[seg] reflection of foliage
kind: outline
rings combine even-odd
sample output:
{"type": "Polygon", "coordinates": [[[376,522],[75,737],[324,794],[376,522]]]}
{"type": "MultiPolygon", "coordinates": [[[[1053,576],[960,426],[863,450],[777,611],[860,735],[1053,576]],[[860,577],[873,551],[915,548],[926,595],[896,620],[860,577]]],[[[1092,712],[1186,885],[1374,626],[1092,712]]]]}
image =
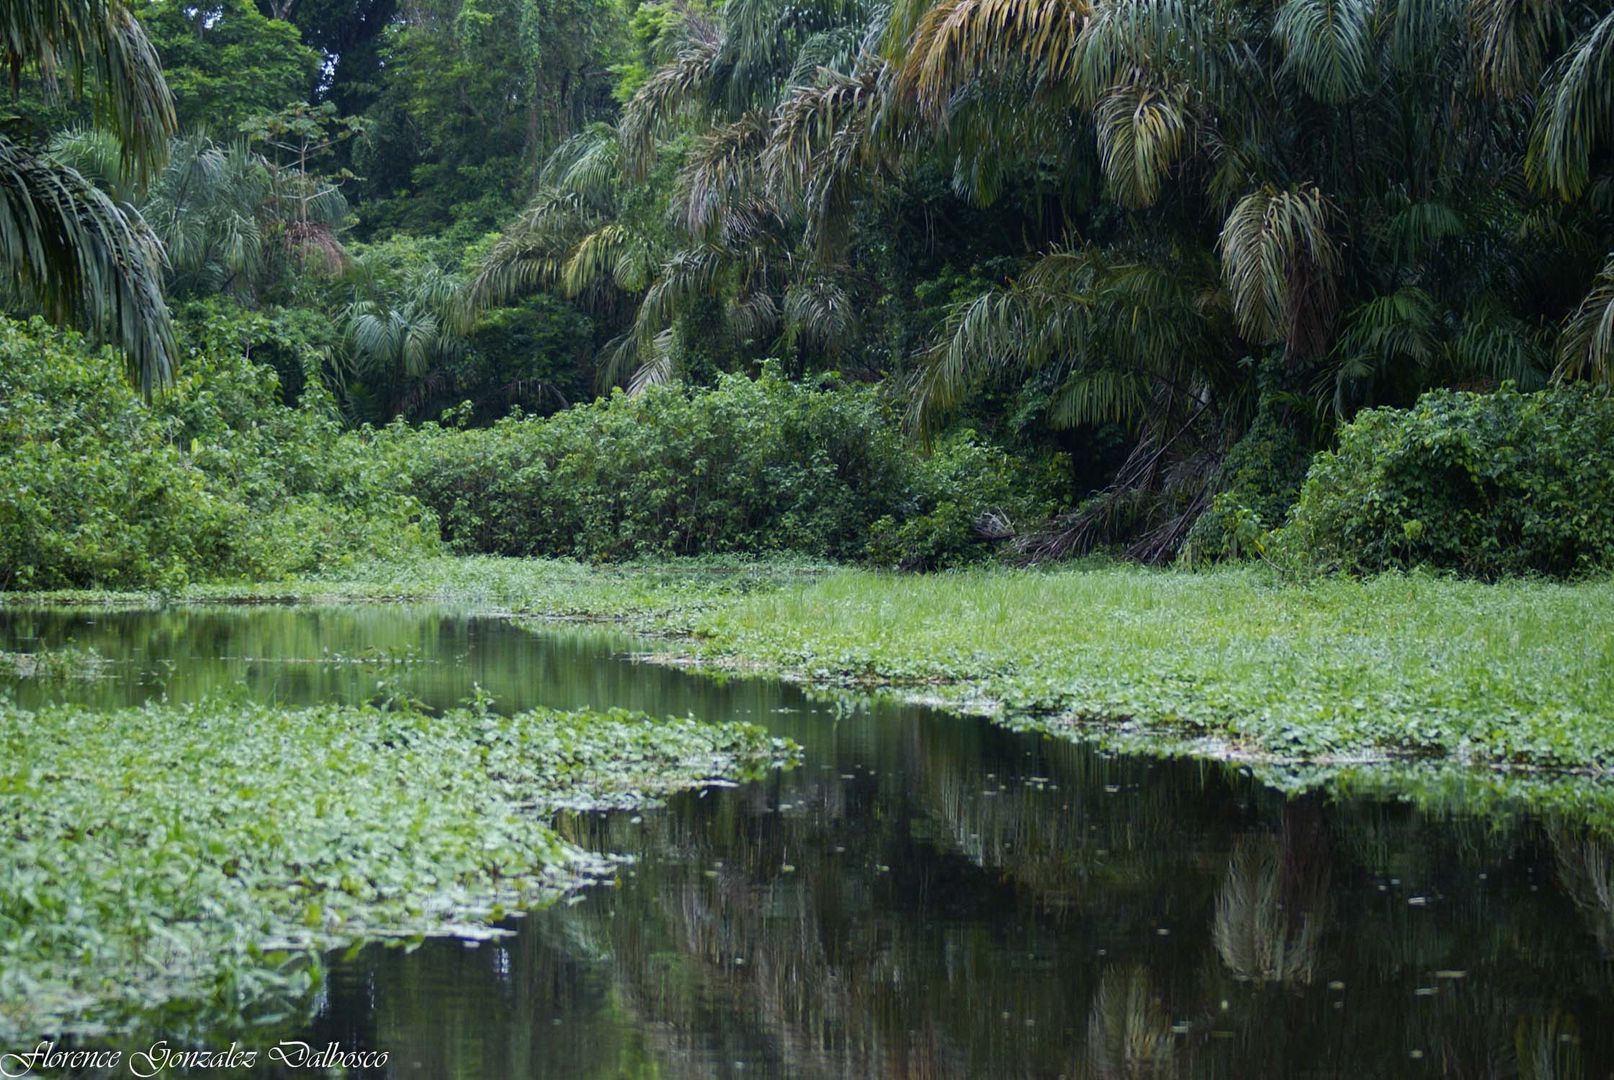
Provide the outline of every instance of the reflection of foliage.
{"type": "Polygon", "coordinates": [[[1170,1017],[1163,1009],[1151,984],[1148,971],[1139,965],[1122,970],[1111,969],[1104,974],[1089,1015],[1085,1062],[1087,1074],[1097,1080],[1116,1080],[1160,1076],[1170,1071],[1174,1052],[1170,1017]]]}
{"type": "Polygon", "coordinates": [[[1515,1047],[1519,1080],[1576,1080],[1585,1075],[1577,1026],[1573,1017],[1555,1008],[1549,1015],[1521,1018],[1515,1032],[1515,1047]]]}
{"type": "Polygon", "coordinates": [[[89,679],[98,677],[107,663],[106,659],[93,648],[81,648],[71,645],[49,648],[42,648],[32,652],[11,652],[0,650],[0,677],[12,676],[23,679],[89,679]]]}
{"type": "Polygon", "coordinates": [[[1562,887],[1585,917],[1601,948],[1606,953],[1614,951],[1614,864],[1609,843],[1591,835],[1579,837],[1567,826],[1559,824],[1548,829],[1562,887]]]}
{"type": "Polygon", "coordinates": [[[1217,898],[1214,932],[1215,947],[1224,964],[1238,977],[1259,982],[1310,983],[1315,969],[1324,919],[1322,909],[1327,887],[1327,867],[1318,865],[1317,873],[1296,878],[1286,866],[1288,844],[1269,836],[1244,837],[1235,848],[1222,889],[1217,898]]]}

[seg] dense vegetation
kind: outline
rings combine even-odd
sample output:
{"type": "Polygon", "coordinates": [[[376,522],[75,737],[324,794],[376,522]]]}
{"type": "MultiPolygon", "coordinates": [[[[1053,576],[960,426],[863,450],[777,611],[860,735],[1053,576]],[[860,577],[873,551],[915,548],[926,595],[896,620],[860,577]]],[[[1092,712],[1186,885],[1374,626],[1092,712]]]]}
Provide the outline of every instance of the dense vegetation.
{"type": "Polygon", "coordinates": [[[395,479],[363,434],[349,433],[314,401],[296,410],[280,405],[275,373],[219,342],[193,348],[173,389],[148,406],[123,378],[115,357],[41,325],[0,321],[0,432],[7,483],[0,491],[0,589],[39,589],[78,585],[171,587],[198,577],[277,577],[365,556],[406,556],[434,549],[436,524],[414,499],[396,489],[395,479]]]}
{"type": "MultiPolygon", "coordinates": [[[[686,662],[902,692],[1046,733],[1261,763],[1271,782],[1385,758],[1585,770],[1614,770],[1614,598],[1614,0],[1525,5],[1479,0],[298,0],[0,0],[10,99],[0,130],[0,592],[101,588],[180,597],[451,596],[550,615],[613,616],[687,637],[686,662]],[[1043,564],[1098,551],[1149,564],[1267,558],[1281,565],[1171,574],[1116,564],[910,576],[879,571],[955,569],[994,553],[1043,564]],[[766,564],[597,565],[731,555],[783,558],[766,564]]],[[[532,903],[579,854],[545,822],[561,804],[621,803],[782,762],[793,750],[753,728],[612,712],[493,712],[486,695],[433,711],[381,686],[374,701],[296,708],[238,700],[28,709],[0,700],[0,1041],[145,1024],[194,1037],[218,1015],[239,1022],[314,985],[320,949],[381,937],[485,933],[505,905],[532,903]]],[[[0,651],[6,680],[67,681],[97,655],[0,651]]],[[[1281,858],[1269,853],[1243,873],[1271,907],[1281,858]]],[[[1582,792],[1560,777],[1525,787],[1567,804],[1582,792]]]]}
{"type": "Polygon", "coordinates": [[[925,454],[902,437],[885,404],[869,389],[807,386],[770,373],[757,380],[732,375],[714,390],[692,393],[670,386],[570,409],[547,419],[508,418],[489,428],[407,427],[345,430],[317,386],[296,409],[281,404],[276,373],[240,355],[238,325],[200,329],[176,387],[149,404],[123,379],[111,355],[42,325],[0,321],[0,431],[10,484],[0,495],[0,589],[173,587],[201,579],[268,580],[378,557],[405,559],[437,551],[439,532],[458,551],[522,555],[569,555],[598,560],[711,552],[795,552],[912,568],[949,566],[978,557],[1016,521],[1037,520],[1056,507],[1057,473],[1033,469],[959,431],[925,454]]]}
{"type": "Polygon", "coordinates": [[[1614,547],[1614,399],[1575,387],[1527,395],[1506,388],[1490,394],[1438,392],[1424,396],[1412,410],[1367,410],[1341,431],[1337,451],[1319,455],[1307,478],[1292,522],[1281,533],[1277,542],[1302,564],[1360,572],[1429,565],[1489,578],[1512,574],[1568,576],[1609,567],[1614,547]]]}
{"type": "Polygon", "coordinates": [[[785,550],[826,558],[864,559],[912,568],[940,566],[972,558],[984,547],[976,524],[993,516],[1005,522],[1043,517],[1054,507],[1051,481],[961,432],[925,457],[903,439],[879,399],[867,390],[810,387],[770,373],[757,380],[726,375],[712,391],[692,394],[671,385],[574,408],[546,420],[508,419],[488,429],[404,435],[403,467],[415,476],[411,490],[438,514],[447,540],[467,552],[612,560],[645,556],[785,550]]]}
{"type": "MultiPolygon", "coordinates": [[[[1310,462],[1363,407],[1410,407],[1426,389],[1536,392],[1551,382],[1607,385],[1614,369],[1614,11],[1594,0],[1546,13],[1444,0],[1288,0],[1280,5],[974,0],[891,5],[633,0],[375,0],[363,4],[54,0],[20,14],[5,46],[16,86],[0,135],[8,311],[76,324],[136,371],[168,449],[135,439],[139,476],[246,453],[239,429],[173,420],[189,397],[238,394],[242,359],[276,374],[283,416],[254,397],[263,457],[317,445],[333,471],[365,472],[366,422],[488,427],[511,412],[547,416],[619,387],[634,397],[676,383],[654,408],[704,424],[768,366],[803,389],[761,392],[717,465],[672,421],[628,432],[633,406],[591,406],[549,428],[516,420],[485,434],[426,431],[407,485],[388,495],[287,468],[233,502],[258,508],[285,503],[320,543],[272,552],[227,523],[230,501],[190,506],[176,477],[123,537],[110,529],[128,495],[96,487],[54,566],[41,552],[55,525],[9,526],[7,581],[16,584],[153,583],[194,573],[269,576],[374,546],[374,520],[399,520],[404,495],[425,493],[459,548],[589,555],[789,549],[920,569],[994,550],[965,537],[991,534],[1028,560],[1106,548],[1145,560],[1232,558],[1271,550],[1310,462]],[[831,426],[859,413],[890,490],[848,474],[842,431],[757,506],[756,476],[785,443],[740,451],[741,431],[793,431],[822,374],[877,389],[826,408],[831,426]],[[488,487],[467,454],[498,458],[528,477],[592,425],[619,441],[578,491],[505,489],[485,508],[465,501],[488,487]],[[595,482],[635,488],[632,508],[600,512],[595,482]],[[688,532],[668,524],[694,500],[715,513],[688,532]],[[548,537],[531,521],[539,505],[556,508],[548,537]]],[[[1463,560],[1402,543],[1393,554],[1320,560],[1359,571],[1429,561],[1471,573],[1581,573],[1607,565],[1605,538],[1595,528],[1552,541],[1574,553],[1463,560]]],[[[1349,516],[1311,509],[1308,546],[1329,552],[1356,542],[1314,529],[1349,516]]],[[[53,362],[75,371],[117,360],[65,342],[53,362]]],[[[62,447],[106,438],[69,424],[62,447]]],[[[1591,477],[1562,499],[1601,499],[1591,477]]]]}

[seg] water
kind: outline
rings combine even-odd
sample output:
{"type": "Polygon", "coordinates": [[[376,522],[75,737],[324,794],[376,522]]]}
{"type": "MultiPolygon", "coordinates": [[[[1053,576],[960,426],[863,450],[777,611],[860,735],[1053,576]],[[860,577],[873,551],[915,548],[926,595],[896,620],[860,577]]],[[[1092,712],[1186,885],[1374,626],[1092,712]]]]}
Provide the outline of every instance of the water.
{"type": "Polygon", "coordinates": [[[456,703],[480,684],[505,708],[613,706],[759,722],[807,747],[804,766],[745,787],[676,797],[664,810],[564,817],[562,830],[590,846],[637,857],[620,882],[512,923],[516,936],[478,946],[436,940],[412,952],[373,946],[336,963],[302,1040],[389,1052],[387,1075],[468,1078],[668,1076],[1438,1076],[1600,1077],[1614,1075],[1614,850],[1532,819],[1427,816],[1398,802],[1283,797],[1230,767],[1118,757],[906,706],[848,707],[763,680],[711,680],[631,659],[652,644],[615,633],[558,626],[535,633],[501,620],[430,607],[267,608],[122,612],[0,612],[0,649],[77,643],[110,659],[95,681],[16,681],[9,690],[23,704],[63,697],[99,705],[237,691],[290,704],[404,693],[437,707],[456,703]]]}

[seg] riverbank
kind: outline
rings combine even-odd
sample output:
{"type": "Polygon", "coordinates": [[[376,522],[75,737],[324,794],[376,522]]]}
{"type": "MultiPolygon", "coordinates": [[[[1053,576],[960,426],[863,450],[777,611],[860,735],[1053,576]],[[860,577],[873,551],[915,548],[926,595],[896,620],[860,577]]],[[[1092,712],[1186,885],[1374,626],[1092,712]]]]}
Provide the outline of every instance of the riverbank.
{"type": "Polygon", "coordinates": [[[1044,571],[986,569],[918,577],[807,563],[694,561],[608,567],[539,560],[450,558],[377,565],[271,586],[194,588],[178,600],[450,599],[527,616],[609,620],[679,640],[669,660],[785,677],[814,684],[882,689],[1060,736],[1102,739],[1130,749],[1164,748],[1206,757],[1301,763],[1420,759],[1479,765],[1605,771],[1614,768],[1614,583],[1474,582],[1418,575],[1289,583],[1256,567],[1189,573],[1098,563],[1044,571]]]}
{"type": "MultiPolygon", "coordinates": [[[[597,567],[561,562],[465,558],[376,565],[276,585],[194,587],[179,593],[7,595],[3,602],[141,606],[435,600],[533,622],[596,619],[663,638],[655,660],[857,691],[881,690],[1056,737],[1096,741],[1112,748],[1251,763],[1263,781],[1284,789],[1374,793],[1433,807],[1515,809],[1614,826],[1605,786],[1590,779],[1614,764],[1614,588],[1607,583],[1488,585],[1417,576],[1290,585],[1249,568],[1190,574],[1108,565],[905,577],[793,562],[696,562],[597,567]]],[[[217,1018],[307,993],[320,951],[352,940],[445,933],[471,934],[559,885],[579,855],[540,822],[547,806],[631,802],[720,776],[750,776],[791,753],[756,727],[541,709],[505,717],[476,707],[424,711],[402,697],[379,706],[332,704],[311,708],[228,699],[116,709],[0,707],[0,808],[15,825],[0,852],[15,870],[0,886],[0,1033],[59,1030],[99,1017],[183,1027],[180,1010],[217,1018]]],[[[383,681],[418,658],[415,643],[359,633],[334,644],[325,618],[281,646],[292,660],[336,670],[371,667],[383,681]]],[[[105,667],[95,650],[70,645],[51,654],[9,654],[18,679],[75,680],[105,667]]]]}

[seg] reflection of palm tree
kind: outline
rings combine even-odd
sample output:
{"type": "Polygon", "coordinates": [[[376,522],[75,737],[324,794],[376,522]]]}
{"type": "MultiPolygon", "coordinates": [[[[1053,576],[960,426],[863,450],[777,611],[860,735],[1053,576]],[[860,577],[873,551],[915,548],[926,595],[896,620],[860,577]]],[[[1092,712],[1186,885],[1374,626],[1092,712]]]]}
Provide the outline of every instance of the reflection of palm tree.
{"type": "Polygon", "coordinates": [[[1213,932],[1217,954],[1236,977],[1258,981],[1309,983],[1314,975],[1324,917],[1328,877],[1325,860],[1307,858],[1307,849],[1316,850],[1313,844],[1296,844],[1288,827],[1278,836],[1245,837],[1237,844],[1223,885],[1218,894],[1213,932]]]}
{"type": "Polygon", "coordinates": [[[1593,836],[1577,839],[1567,827],[1555,824],[1549,831],[1562,886],[1588,921],[1600,947],[1606,952],[1614,951],[1614,860],[1611,856],[1609,844],[1593,836]]]}
{"type": "Polygon", "coordinates": [[[1123,969],[1110,968],[1103,975],[1089,1015],[1085,1060],[1087,1075],[1096,1078],[1139,1078],[1165,1076],[1172,1066],[1174,1048],[1170,1019],[1154,993],[1147,970],[1138,965],[1123,969]]]}
{"type": "Polygon", "coordinates": [[[1515,1034],[1515,1049],[1519,1080],[1573,1080],[1584,1075],[1578,1032],[1573,1017],[1556,1009],[1546,1016],[1520,1018],[1515,1034]]]}

